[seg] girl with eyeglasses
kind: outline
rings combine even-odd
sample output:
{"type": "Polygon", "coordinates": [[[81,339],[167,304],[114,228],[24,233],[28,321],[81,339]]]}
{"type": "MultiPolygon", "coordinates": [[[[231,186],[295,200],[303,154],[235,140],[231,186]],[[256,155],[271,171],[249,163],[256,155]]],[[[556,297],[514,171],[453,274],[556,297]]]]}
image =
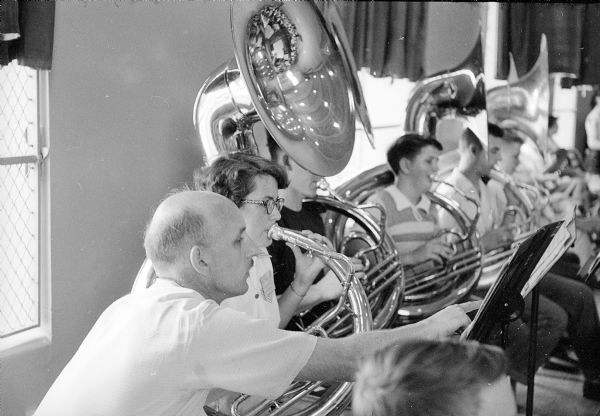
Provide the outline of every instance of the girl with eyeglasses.
{"type": "MultiPolygon", "coordinates": [[[[292,317],[299,310],[306,306],[304,299],[307,295],[315,278],[324,267],[322,260],[302,253],[298,247],[291,247],[296,258],[294,278],[285,291],[277,299],[271,259],[266,248],[273,243],[268,233],[270,228],[281,218],[280,212],[285,201],[278,196],[278,191],[287,187],[289,183],[285,170],[275,163],[261,157],[244,153],[234,153],[217,158],[211,165],[195,172],[195,188],[221,194],[232,200],[239,208],[245,220],[248,234],[263,250],[263,255],[256,257],[248,279],[249,291],[244,295],[227,299],[221,304],[247,313],[257,318],[267,319],[280,328],[285,328],[292,317]]],[[[320,240],[323,238],[307,231],[309,237],[320,240]]]]}

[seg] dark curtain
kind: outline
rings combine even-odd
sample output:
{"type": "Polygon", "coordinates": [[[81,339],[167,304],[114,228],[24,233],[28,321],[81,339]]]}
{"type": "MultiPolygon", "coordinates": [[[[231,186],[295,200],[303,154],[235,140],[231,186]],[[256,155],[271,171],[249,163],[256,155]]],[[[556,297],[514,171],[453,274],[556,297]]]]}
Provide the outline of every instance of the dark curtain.
{"type": "Polygon", "coordinates": [[[54,27],[55,1],[9,0],[0,0],[0,65],[6,65],[16,58],[20,64],[34,68],[47,70],[51,69],[54,27]]]}
{"type": "Polygon", "coordinates": [[[408,78],[413,81],[422,77],[424,69],[424,54],[425,30],[427,2],[382,2],[341,1],[335,3],[342,18],[346,31],[358,68],[368,68],[373,76],[380,77],[391,76],[397,78],[408,78]]]}
{"type": "Polygon", "coordinates": [[[600,4],[587,4],[585,10],[583,33],[581,69],[579,84],[596,85],[600,84],[600,4]]]}
{"type": "Polygon", "coordinates": [[[541,35],[546,34],[548,45],[549,71],[573,74],[578,83],[595,84],[600,81],[600,31],[597,27],[600,23],[600,4],[567,3],[502,3],[500,7],[500,22],[501,34],[498,76],[506,79],[509,69],[508,53],[512,51],[519,76],[523,76],[534,64],[539,54],[541,35]]]}

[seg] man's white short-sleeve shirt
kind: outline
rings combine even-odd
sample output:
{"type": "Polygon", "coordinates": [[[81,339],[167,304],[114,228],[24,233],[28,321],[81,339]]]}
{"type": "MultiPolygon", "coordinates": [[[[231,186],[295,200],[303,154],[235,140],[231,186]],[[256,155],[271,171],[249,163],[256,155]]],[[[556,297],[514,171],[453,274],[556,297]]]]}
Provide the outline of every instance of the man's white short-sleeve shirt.
{"type": "Polygon", "coordinates": [[[305,333],[279,330],[265,319],[252,319],[247,315],[205,299],[199,293],[159,278],[150,288],[126,296],[113,303],[100,317],[76,353],[52,386],[36,412],[35,416],[99,416],[160,415],[171,416],[204,415],[203,406],[211,389],[217,388],[270,398],[276,397],[284,392],[310,358],[316,343],[316,338],[305,333]]]}
{"type": "Polygon", "coordinates": [[[262,251],[265,256],[255,256],[253,260],[253,265],[249,272],[249,276],[247,280],[248,286],[248,291],[244,294],[236,297],[228,298],[221,302],[221,306],[229,307],[238,311],[247,313],[249,316],[260,319],[265,319],[272,323],[274,327],[278,327],[280,322],[280,313],[275,288],[272,264],[269,256],[267,250],[263,248],[262,251]]]}

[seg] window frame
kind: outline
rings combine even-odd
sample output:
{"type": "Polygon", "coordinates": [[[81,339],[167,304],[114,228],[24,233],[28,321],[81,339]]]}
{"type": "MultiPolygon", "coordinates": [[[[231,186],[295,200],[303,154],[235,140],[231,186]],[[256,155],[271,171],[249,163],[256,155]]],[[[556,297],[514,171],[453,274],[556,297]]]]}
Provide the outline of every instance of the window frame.
{"type": "Polygon", "coordinates": [[[0,339],[0,358],[28,351],[50,345],[52,338],[51,301],[51,290],[50,221],[50,186],[49,131],[49,70],[36,70],[37,80],[37,127],[38,153],[37,157],[38,193],[38,234],[37,238],[38,250],[38,292],[39,296],[38,311],[39,325],[16,332],[0,339]]]}

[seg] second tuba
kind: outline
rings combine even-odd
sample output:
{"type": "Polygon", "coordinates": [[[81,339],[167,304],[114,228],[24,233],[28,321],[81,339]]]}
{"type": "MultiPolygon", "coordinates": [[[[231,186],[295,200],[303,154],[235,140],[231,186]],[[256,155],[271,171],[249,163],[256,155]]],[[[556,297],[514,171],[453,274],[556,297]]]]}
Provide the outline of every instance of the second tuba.
{"type": "MultiPolygon", "coordinates": [[[[366,108],[352,59],[347,53],[347,42],[334,10],[327,3],[323,14],[314,2],[243,1],[231,3],[231,25],[235,57],[212,73],[198,92],[194,108],[194,124],[200,139],[206,164],[222,154],[241,151],[260,155],[260,145],[254,131],[257,122],[261,122],[281,148],[303,168],[320,176],[329,176],[339,173],[347,164],[353,149],[357,117],[361,120],[367,136],[371,135],[366,108]]],[[[282,239],[321,256],[344,284],[346,292],[335,305],[304,330],[322,336],[333,337],[370,330],[373,324],[370,307],[360,281],[343,276],[346,256],[322,251],[318,244],[293,231],[275,227],[270,234],[273,239],[282,239]]],[[[312,383],[298,382],[278,399],[250,406],[248,398],[242,395],[232,406],[233,415],[320,415],[341,413],[349,402],[351,383],[312,383]]]]}
{"type": "MultiPolygon", "coordinates": [[[[446,306],[467,297],[476,286],[480,277],[482,252],[473,224],[473,220],[458,205],[433,191],[427,197],[440,208],[449,212],[459,225],[460,230],[453,230],[455,255],[445,264],[427,263],[404,268],[404,294],[403,301],[397,312],[396,323],[405,323],[422,319],[436,312],[446,306]]],[[[479,132],[488,130],[481,125],[486,121],[485,91],[483,79],[483,57],[480,36],[466,59],[455,68],[432,75],[417,82],[410,95],[406,110],[405,131],[416,132],[425,136],[436,135],[439,140],[444,129],[439,129],[440,123],[458,118],[466,120],[479,132]]],[[[393,183],[394,179],[393,174],[387,165],[382,165],[365,172],[340,187],[338,191],[350,200],[361,203],[378,190],[393,183]]],[[[442,170],[451,169],[457,141],[441,140],[448,152],[441,156],[440,162],[442,170]]],[[[368,240],[358,232],[347,236],[346,240],[368,240]]],[[[338,227],[338,235],[343,227],[338,227]]],[[[343,218],[336,221],[343,222],[343,218]]]]}
{"type": "MultiPolygon", "coordinates": [[[[454,232],[456,239],[454,244],[456,255],[445,264],[435,264],[431,262],[424,264],[400,267],[396,265],[398,253],[394,250],[388,257],[369,254],[367,247],[375,247],[377,242],[372,239],[365,227],[347,226],[354,218],[340,212],[330,211],[327,216],[326,225],[328,234],[334,243],[341,247],[342,251],[352,254],[358,250],[366,255],[374,268],[386,270],[391,267],[396,273],[384,273],[369,279],[363,284],[371,305],[377,302],[385,303],[385,297],[381,298],[380,294],[388,287],[393,287],[399,273],[403,274],[403,299],[390,318],[389,324],[398,325],[417,321],[425,318],[451,304],[455,303],[470,294],[477,284],[481,271],[481,249],[470,218],[454,202],[433,192],[427,195],[433,203],[449,212],[460,226],[462,231],[454,232]]],[[[381,165],[364,172],[337,188],[336,192],[347,200],[373,210],[373,206],[365,205],[365,201],[374,193],[394,182],[394,176],[388,165],[381,165]]],[[[389,311],[383,305],[380,310],[389,311]]],[[[392,239],[386,234],[387,239],[392,239]]],[[[394,245],[393,240],[389,244],[394,245]]]]}
{"type": "MultiPolygon", "coordinates": [[[[194,123],[201,141],[207,163],[220,154],[235,151],[244,151],[259,155],[259,144],[253,131],[254,124],[260,120],[282,149],[303,168],[320,176],[332,176],[345,167],[351,155],[355,138],[356,113],[368,136],[372,135],[356,69],[349,51],[346,38],[334,5],[326,2],[324,14],[311,2],[242,2],[232,4],[231,12],[235,59],[225,64],[212,74],[199,91],[194,108],[194,123]]],[[[395,261],[393,245],[385,237],[385,232],[361,209],[334,198],[325,198],[320,200],[328,209],[350,212],[369,230],[371,238],[382,243],[372,251],[395,261]]],[[[399,263],[394,261],[385,272],[396,276],[393,286],[387,287],[381,297],[385,299],[372,310],[376,328],[386,327],[402,297],[402,273],[397,273],[399,263]]],[[[340,324],[340,333],[344,333],[345,324],[340,324]]],[[[381,274],[379,268],[369,273],[381,274]]]]}

